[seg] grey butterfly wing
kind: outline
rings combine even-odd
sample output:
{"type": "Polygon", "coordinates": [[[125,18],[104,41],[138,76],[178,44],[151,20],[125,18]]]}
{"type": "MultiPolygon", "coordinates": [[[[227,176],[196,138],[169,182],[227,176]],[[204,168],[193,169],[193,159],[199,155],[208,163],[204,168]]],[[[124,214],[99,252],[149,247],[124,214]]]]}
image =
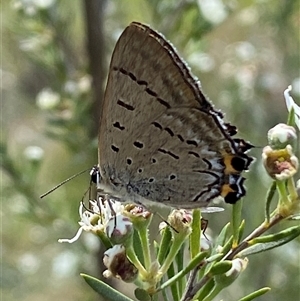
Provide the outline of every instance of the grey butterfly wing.
{"type": "Polygon", "coordinates": [[[226,181],[225,174],[224,153],[236,154],[235,143],[231,138],[222,122],[220,116],[202,94],[198,83],[192,76],[187,68],[171,45],[161,36],[142,24],[132,23],[123,33],[117,43],[111,61],[107,86],[105,94],[99,136],[99,163],[103,188],[109,193],[128,201],[141,202],[145,199],[184,208],[206,206],[209,200],[221,194],[222,187],[226,181]]]}
{"type": "MultiPolygon", "coordinates": [[[[142,130],[135,136],[135,140],[130,148],[132,155],[130,165],[127,163],[126,169],[131,171],[130,175],[125,175],[131,179],[127,186],[134,192],[148,199],[170,205],[180,207],[183,203],[185,208],[207,205],[208,201],[220,194],[224,169],[222,162],[222,155],[217,151],[215,143],[210,145],[209,138],[209,134],[205,135],[201,130],[202,127],[205,131],[206,124],[201,125],[204,121],[204,113],[197,109],[184,108],[168,109],[150,123],[144,131],[142,130]]],[[[123,175],[118,175],[119,178],[123,175]]]]}

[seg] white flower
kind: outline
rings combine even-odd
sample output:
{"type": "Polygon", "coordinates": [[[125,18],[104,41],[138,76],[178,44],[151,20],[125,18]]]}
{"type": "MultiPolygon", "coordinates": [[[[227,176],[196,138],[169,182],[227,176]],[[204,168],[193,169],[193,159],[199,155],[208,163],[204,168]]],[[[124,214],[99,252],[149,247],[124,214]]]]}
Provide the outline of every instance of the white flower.
{"type": "Polygon", "coordinates": [[[288,111],[290,112],[293,107],[294,110],[295,122],[299,130],[300,130],[300,107],[295,103],[293,99],[290,95],[289,93],[292,89],[292,88],[291,84],[284,92],[284,95],[288,111]]]}
{"type": "Polygon", "coordinates": [[[80,227],[77,232],[75,236],[71,239],[59,239],[58,242],[63,243],[63,242],[72,243],[78,240],[80,236],[83,231],[96,233],[96,235],[99,231],[104,232],[111,218],[115,217],[121,214],[123,210],[123,206],[118,202],[110,200],[104,200],[99,196],[98,202],[95,200],[89,200],[90,205],[90,209],[88,209],[81,203],[79,207],[79,214],[81,219],[79,222],[80,227]]]}

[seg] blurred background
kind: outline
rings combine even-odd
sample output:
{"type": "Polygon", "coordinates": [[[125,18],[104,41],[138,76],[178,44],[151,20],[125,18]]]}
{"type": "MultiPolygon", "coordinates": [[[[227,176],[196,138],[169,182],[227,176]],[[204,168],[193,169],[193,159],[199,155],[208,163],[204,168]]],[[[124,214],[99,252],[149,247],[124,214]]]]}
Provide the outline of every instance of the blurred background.
{"type": "MultiPolygon", "coordinates": [[[[292,98],[300,104],[300,47],[299,38],[300,14],[299,1],[292,0],[280,1],[189,0],[81,1],[37,0],[1,1],[2,21],[1,66],[1,216],[2,220],[1,235],[1,292],[2,300],[100,300],[78,274],[84,272],[97,277],[103,272],[100,243],[94,236],[84,233],[78,241],[72,245],[56,243],[58,238],[72,238],[78,229],[78,207],[84,193],[89,186],[89,173],[80,176],[60,188],[41,201],[38,196],[63,180],[97,163],[97,137],[100,106],[112,50],[121,32],[132,21],[139,21],[150,25],[170,40],[200,80],[204,91],[219,109],[226,113],[226,120],[239,127],[239,136],[250,141],[257,147],[250,154],[257,159],[246,176],[247,195],[244,199],[243,216],[246,221],[245,235],[263,221],[265,195],[271,182],[261,166],[261,147],[266,146],[266,132],[276,124],[287,120],[287,112],[282,92],[292,83],[292,98]]],[[[300,300],[300,243],[299,239],[280,248],[250,257],[247,269],[232,286],[222,293],[223,300],[237,300],[246,294],[265,286],[271,287],[272,291],[260,298],[261,301],[281,300],[290,301],[300,300]]],[[[217,235],[230,218],[230,205],[224,213],[206,215],[212,236],[217,235]]],[[[287,220],[274,230],[278,230],[294,225],[287,220]]],[[[127,286],[118,281],[116,285],[127,286]]]]}

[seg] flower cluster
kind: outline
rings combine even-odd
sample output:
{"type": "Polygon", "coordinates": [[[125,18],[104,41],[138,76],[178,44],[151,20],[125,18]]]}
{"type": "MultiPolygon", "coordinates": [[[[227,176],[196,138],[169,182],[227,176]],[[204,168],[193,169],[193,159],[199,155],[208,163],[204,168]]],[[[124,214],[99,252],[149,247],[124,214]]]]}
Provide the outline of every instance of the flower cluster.
{"type": "MultiPolygon", "coordinates": [[[[191,226],[193,219],[191,212],[186,210],[173,210],[169,215],[167,221],[161,222],[159,227],[161,236],[156,255],[157,256],[153,256],[153,246],[151,246],[149,236],[149,227],[152,220],[153,214],[144,208],[133,204],[124,205],[116,200],[99,198],[96,200],[89,200],[89,209],[81,202],[79,209],[80,220],[79,223],[80,227],[75,236],[70,239],[60,239],[59,242],[63,242],[72,243],[78,240],[83,231],[91,232],[97,235],[105,244],[108,248],[104,255],[103,262],[107,269],[103,274],[106,277],[114,277],[122,280],[126,282],[135,282],[141,288],[152,294],[156,292],[159,284],[166,273],[174,262],[185,242],[187,242],[192,230],[191,226]]],[[[200,234],[201,236],[201,252],[210,252],[211,246],[206,237],[200,234]]]]}
{"type": "Polygon", "coordinates": [[[299,169],[299,162],[298,158],[295,154],[299,143],[295,127],[291,126],[294,125],[300,129],[300,108],[289,94],[291,90],[291,86],[289,86],[284,93],[286,104],[290,115],[289,118],[291,125],[284,124],[280,123],[268,131],[268,143],[270,144],[263,149],[262,158],[264,166],[267,172],[276,182],[277,189],[279,192],[280,197],[278,207],[278,212],[284,217],[289,217],[299,212],[300,202],[299,188],[295,184],[294,177],[297,173],[299,169]]]}
{"type": "Polygon", "coordinates": [[[64,242],[72,243],[78,240],[83,231],[95,233],[106,245],[113,246],[105,252],[103,261],[108,270],[103,273],[105,277],[109,277],[113,276],[127,282],[132,282],[138,276],[138,269],[127,259],[125,246],[131,239],[133,232],[133,228],[132,223],[128,217],[123,214],[124,210],[124,206],[119,202],[109,199],[98,197],[98,200],[89,200],[89,209],[82,203],[80,204],[79,213],[81,219],[79,222],[80,227],[75,236],[71,239],[59,239],[60,244],[64,242]]]}

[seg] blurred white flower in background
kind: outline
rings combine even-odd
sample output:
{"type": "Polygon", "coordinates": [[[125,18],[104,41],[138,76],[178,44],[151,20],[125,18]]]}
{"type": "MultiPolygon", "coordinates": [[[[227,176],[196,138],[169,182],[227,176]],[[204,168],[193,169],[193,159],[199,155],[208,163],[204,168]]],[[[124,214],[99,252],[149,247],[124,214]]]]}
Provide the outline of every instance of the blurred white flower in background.
{"type": "Polygon", "coordinates": [[[74,96],[77,96],[90,91],[92,81],[91,76],[87,75],[84,75],[76,81],[74,80],[69,80],[65,83],[64,90],[68,93],[74,96]]]}
{"type": "Polygon", "coordinates": [[[44,150],[40,147],[36,146],[28,146],[24,151],[24,155],[28,160],[33,161],[39,161],[43,158],[44,154],[44,150]]]}
{"type": "Polygon", "coordinates": [[[51,7],[56,1],[57,0],[18,0],[20,1],[16,1],[12,2],[12,7],[17,10],[24,10],[24,13],[30,16],[35,15],[39,9],[47,9],[51,7]]]}
{"type": "Polygon", "coordinates": [[[198,5],[205,19],[206,19],[212,23],[217,24],[221,23],[221,22],[227,18],[228,13],[225,6],[221,0],[198,0],[198,5]]]}
{"type": "Polygon", "coordinates": [[[206,53],[204,53],[194,52],[191,56],[190,54],[188,61],[196,67],[202,72],[208,72],[212,71],[215,67],[215,62],[214,58],[210,55],[206,53]]]}
{"type": "Polygon", "coordinates": [[[257,54],[257,52],[254,46],[250,43],[246,41],[241,41],[243,42],[239,42],[235,43],[235,52],[238,57],[243,61],[249,61],[255,58],[257,54]]]}
{"type": "Polygon", "coordinates": [[[73,95],[77,94],[77,85],[76,81],[73,80],[69,80],[65,83],[64,88],[65,92],[70,94],[73,95]]]}
{"type": "Polygon", "coordinates": [[[293,94],[299,96],[300,96],[300,77],[296,77],[298,78],[295,78],[292,82],[291,86],[293,87],[293,94]]]}
{"type": "Polygon", "coordinates": [[[32,5],[36,6],[37,8],[44,9],[51,7],[55,2],[57,0],[25,0],[25,1],[23,0],[22,2],[27,2],[31,4],[32,5]]]}
{"type": "Polygon", "coordinates": [[[81,93],[85,93],[90,91],[92,82],[92,79],[90,75],[86,75],[82,77],[81,77],[78,82],[78,88],[81,93]]]}
{"type": "Polygon", "coordinates": [[[41,263],[41,260],[35,255],[31,253],[27,252],[28,253],[23,253],[19,258],[16,264],[17,267],[20,272],[24,274],[31,275],[35,274],[40,267],[41,263]]]}
{"type": "Polygon", "coordinates": [[[56,107],[60,101],[60,95],[56,92],[55,92],[50,88],[43,88],[38,94],[36,98],[36,102],[38,107],[43,110],[47,110],[52,109],[56,107]]]}
{"type": "Polygon", "coordinates": [[[74,252],[69,251],[65,251],[57,255],[53,258],[52,265],[52,271],[53,275],[57,278],[65,278],[69,277],[75,273],[78,267],[79,257],[79,255],[74,252]]]}

